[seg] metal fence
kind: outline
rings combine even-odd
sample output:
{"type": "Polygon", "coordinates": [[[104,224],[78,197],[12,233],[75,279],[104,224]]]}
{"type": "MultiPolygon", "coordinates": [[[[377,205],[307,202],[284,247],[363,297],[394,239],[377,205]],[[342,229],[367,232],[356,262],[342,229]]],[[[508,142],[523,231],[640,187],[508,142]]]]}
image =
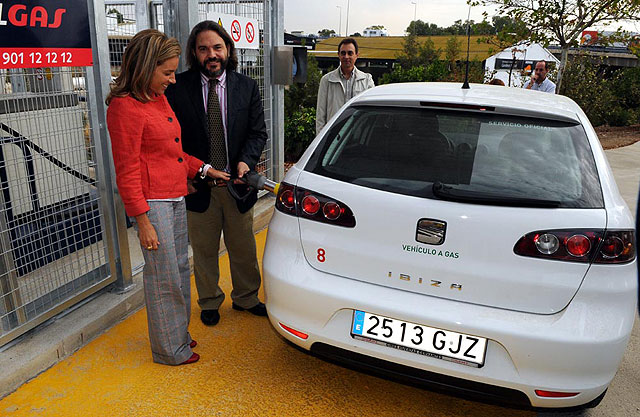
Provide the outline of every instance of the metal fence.
{"type": "Polygon", "coordinates": [[[96,176],[95,150],[85,87],[86,68],[0,69],[0,346],[34,326],[54,310],[62,308],[112,282],[103,230],[104,214],[96,176]]]}
{"type": "MultiPolygon", "coordinates": [[[[105,128],[103,95],[109,76],[103,70],[108,55],[111,79],[119,73],[124,50],[132,36],[141,28],[154,27],[163,30],[162,1],[134,0],[93,0],[92,38],[99,39],[92,46],[98,57],[93,68],[45,68],[0,70],[0,347],[51,317],[115,281],[119,289],[127,288],[131,281],[129,256],[121,252],[138,249],[136,236],[128,238],[137,243],[127,246],[127,234],[123,224],[124,213],[121,204],[114,196],[114,185],[105,128]],[[150,22],[136,22],[138,16],[145,16],[150,22]]],[[[275,162],[281,156],[274,154],[272,132],[282,130],[282,91],[271,84],[270,62],[271,32],[273,8],[281,9],[282,0],[220,0],[199,3],[199,17],[204,21],[209,11],[257,19],[261,46],[259,50],[238,50],[239,71],[257,80],[263,101],[269,138],[258,167],[259,171],[272,178],[282,173],[275,162]]],[[[134,272],[142,265],[133,265],[134,272]]]]}

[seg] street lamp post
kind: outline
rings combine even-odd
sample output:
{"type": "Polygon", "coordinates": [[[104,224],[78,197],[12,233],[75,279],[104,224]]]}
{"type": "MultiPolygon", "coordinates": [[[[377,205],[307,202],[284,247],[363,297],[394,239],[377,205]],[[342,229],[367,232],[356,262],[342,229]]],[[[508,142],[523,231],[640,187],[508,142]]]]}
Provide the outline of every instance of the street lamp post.
{"type": "Polygon", "coordinates": [[[348,28],[349,12],[349,0],[347,0],[347,4],[346,21],[345,36],[349,36],[348,32],[348,28]]]}
{"type": "Polygon", "coordinates": [[[416,25],[417,7],[417,1],[415,2],[411,1],[413,2],[410,3],[414,5],[414,14],[413,25],[414,35],[418,35],[414,32],[416,32],[416,25]]]}
{"type": "Polygon", "coordinates": [[[340,21],[339,25],[338,36],[341,36],[341,17],[342,7],[338,5],[339,6],[335,6],[340,9],[340,18],[339,23],[340,21]]]}

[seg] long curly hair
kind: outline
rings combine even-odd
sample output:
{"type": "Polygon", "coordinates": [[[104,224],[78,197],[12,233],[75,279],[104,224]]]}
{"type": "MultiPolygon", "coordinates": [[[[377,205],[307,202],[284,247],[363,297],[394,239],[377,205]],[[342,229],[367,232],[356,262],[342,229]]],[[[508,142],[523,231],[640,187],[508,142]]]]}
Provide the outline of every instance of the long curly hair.
{"type": "Polygon", "coordinates": [[[130,96],[144,103],[152,100],[150,87],[154,72],[157,67],[169,59],[180,56],[181,48],[177,40],[155,29],[147,29],[139,32],[133,37],[124,52],[120,74],[111,85],[111,91],[105,101],[108,106],[113,97],[130,96]]]}
{"type": "Polygon", "coordinates": [[[238,62],[237,55],[234,43],[231,37],[224,28],[213,21],[205,20],[194,26],[187,41],[186,50],[186,61],[187,65],[190,69],[197,68],[199,64],[196,55],[196,40],[199,33],[209,30],[215,32],[224,40],[228,53],[228,61],[226,69],[233,71],[237,70],[238,62]]]}

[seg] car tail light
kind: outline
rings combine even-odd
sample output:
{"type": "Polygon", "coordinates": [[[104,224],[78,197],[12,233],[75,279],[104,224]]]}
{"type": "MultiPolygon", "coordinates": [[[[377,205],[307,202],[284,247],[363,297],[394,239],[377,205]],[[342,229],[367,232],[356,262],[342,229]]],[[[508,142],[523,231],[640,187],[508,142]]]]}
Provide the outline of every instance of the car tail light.
{"type": "Polygon", "coordinates": [[[551,398],[563,398],[574,397],[580,394],[579,392],[561,392],[542,390],[535,390],[536,395],[540,397],[551,398]]]}
{"type": "Polygon", "coordinates": [[[344,210],[339,204],[333,201],[330,201],[325,204],[323,208],[323,213],[326,218],[330,220],[334,220],[338,219],[344,210]]]}
{"type": "Polygon", "coordinates": [[[588,237],[580,234],[570,236],[566,241],[567,252],[573,256],[578,257],[582,257],[587,256],[591,248],[591,243],[588,237]]]}
{"type": "Polygon", "coordinates": [[[599,264],[606,263],[625,263],[633,261],[636,255],[635,240],[635,232],[632,230],[613,230],[611,231],[607,231],[603,240],[599,248],[594,262],[599,264]]]}
{"type": "Polygon", "coordinates": [[[295,205],[295,197],[293,191],[294,190],[283,190],[283,192],[278,194],[278,199],[284,207],[288,208],[289,209],[294,209],[295,205]]]}
{"type": "Polygon", "coordinates": [[[299,187],[283,182],[280,186],[276,200],[276,209],[286,214],[321,222],[350,228],[355,227],[356,222],[352,211],[347,205],[339,201],[324,195],[299,187]]]}
{"type": "Polygon", "coordinates": [[[311,215],[315,215],[320,209],[320,202],[317,197],[310,194],[305,196],[302,200],[302,209],[306,214],[311,215]]]}
{"type": "Polygon", "coordinates": [[[630,230],[617,230],[605,231],[597,229],[577,229],[575,230],[555,230],[531,232],[520,238],[514,247],[514,253],[521,256],[563,261],[605,264],[615,264],[631,262],[635,257],[634,231],[630,230]]]}

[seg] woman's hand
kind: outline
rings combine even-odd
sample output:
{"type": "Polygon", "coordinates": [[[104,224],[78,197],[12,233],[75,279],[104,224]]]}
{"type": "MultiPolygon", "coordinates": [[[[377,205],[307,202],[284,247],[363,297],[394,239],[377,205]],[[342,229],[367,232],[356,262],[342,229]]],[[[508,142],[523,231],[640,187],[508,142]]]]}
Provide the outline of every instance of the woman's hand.
{"type": "Polygon", "coordinates": [[[207,176],[208,176],[215,179],[221,179],[227,181],[230,179],[230,174],[224,171],[220,171],[213,168],[209,168],[207,171],[207,176]]]}
{"type": "Polygon", "coordinates": [[[142,247],[148,250],[157,250],[159,245],[159,241],[155,229],[151,223],[146,213],[136,216],[136,221],[138,225],[138,236],[142,247]]]}

